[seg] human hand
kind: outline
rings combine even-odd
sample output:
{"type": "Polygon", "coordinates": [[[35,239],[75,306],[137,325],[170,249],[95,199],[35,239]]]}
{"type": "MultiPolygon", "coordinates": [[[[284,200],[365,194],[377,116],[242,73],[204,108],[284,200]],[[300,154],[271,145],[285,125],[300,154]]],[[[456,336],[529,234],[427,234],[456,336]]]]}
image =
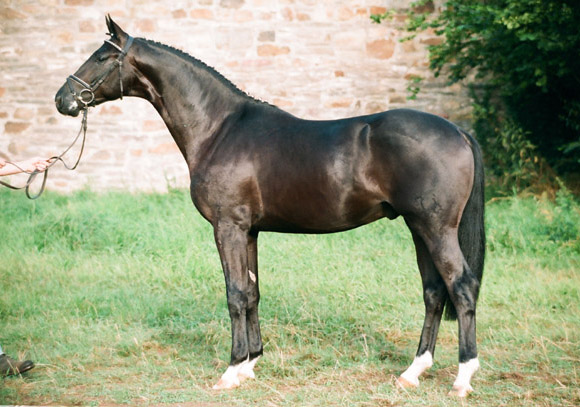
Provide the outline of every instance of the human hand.
{"type": "Polygon", "coordinates": [[[26,167],[22,167],[28,172],[34,172],[32,171],[44,172],[48,167],[50,163],[51,162],[47,159],[39,157],[36,157],[29,159],[22,162],[23,164],[26,163],[26,167]]]}
{"type": "Polygon", "coordinates": [[[6,161],[4,159],[0,158],[0,168],[4,167],[6,165],[6,161]]]}
{"type": "Polygon", "coordinates": [[[49,163],[50,163],[48,159],[43,158],[39,157],[34,157],[29,159],[28,159],[14,163],[17,168],[22,172],[30,173],[36,171],[40,172],[44,172],[48,167],[49,163]]]}

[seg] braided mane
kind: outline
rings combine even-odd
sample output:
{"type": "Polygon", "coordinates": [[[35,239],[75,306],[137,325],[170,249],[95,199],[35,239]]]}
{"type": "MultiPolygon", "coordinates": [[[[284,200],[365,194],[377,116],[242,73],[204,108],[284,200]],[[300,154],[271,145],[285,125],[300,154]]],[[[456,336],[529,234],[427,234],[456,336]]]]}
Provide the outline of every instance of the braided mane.
{"type": "Polygon", "coordinates": [[[245,97],[257,103],[275,107],[269,103],[256,98],[250,95],[246,92],[240,89],[233,83],[214,68],[208,65],[204,62],[192,56],[188,53],[172,46],[161,43],[156,41],[140,38],[146,42],[157,46],[169,51],[178,56],[209,73],[228,89],[237,94],[245,97]]]}

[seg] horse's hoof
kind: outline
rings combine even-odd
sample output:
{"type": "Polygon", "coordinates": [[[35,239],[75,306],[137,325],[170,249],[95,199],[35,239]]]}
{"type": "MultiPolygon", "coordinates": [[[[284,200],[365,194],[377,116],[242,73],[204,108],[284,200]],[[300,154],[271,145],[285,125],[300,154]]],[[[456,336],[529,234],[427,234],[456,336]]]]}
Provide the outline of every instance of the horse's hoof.
{"type": "Polygon", "coordinates": [[[396,380],[396,387],[400,389],[402,389],[417,388],[419,385],[418,380],[416,384],[408,380],[401,376],[396,380]]]}
{"type": "Polygon", "coordinates": [[[464,386],[460,386],[454,385],[452,389],[448,394],[450,396],[456,397],[463,398],[467,397],[472,391],[473,393],[473,389],[471,385],[464,386]]]}
{"type": "Polygon", "coordinates": [[[230,381],[223,378],[221,378],[218,382],[218,383],[211,388],[214,390],[226,390],[233,389],[240,386],[240,381],[238,380],[230,381]]]}
{"type": "Polygon", "coordinates": [[[249,370],[241,370],[238,374],[238,378],[241,384],[242,381],[243,382],[248,379],[254,379],[255,377],[255,373],[251,370],[247,369],[249,370]]]}

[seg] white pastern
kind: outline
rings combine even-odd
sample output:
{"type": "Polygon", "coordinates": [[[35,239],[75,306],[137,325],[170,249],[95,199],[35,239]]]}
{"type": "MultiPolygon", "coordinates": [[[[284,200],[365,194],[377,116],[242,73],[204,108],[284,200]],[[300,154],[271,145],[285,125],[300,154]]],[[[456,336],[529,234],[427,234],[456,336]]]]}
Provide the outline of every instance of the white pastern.
{"type": "Polygon", "coordinates": [[[232,389],[237,387],[241,384],[238,376],[240,369],[245,362],[243,362],[234,366],[230,365],[220,379],[217,384],[213,386],[213,390],[217,390],[232,389]]]}
{"type": "Polygon", "coordinates": [[[411,365],[399,378],[396,383],[398,387],[402,388],[413,387],[419,387],[419,382],[418,377],[433,365],[433,359],[431,353],[428,351],[418,357],[416,357],[411,365]]]}
{"type": "Polygon", "coordinates": [[[242,382],[247,379],[254,379],[255,377],[254,368],[259,358],[259,356],[254,359],[250,361],[251,360],[248,360],[242,363],[240,369],[238,373],[238,379],[242,382]]]}
{"type": "Polygon", "coordinates": [[[456,395],[460,397],[466,397],[469,393],[473,391],[470,381],[475,372],[479,369],[480,364],[479,363],[478,358],[474,358],[465,363],[459,364],[458,374],[455,381],[453,385],[453,389],[450,394],[456,395]]]}

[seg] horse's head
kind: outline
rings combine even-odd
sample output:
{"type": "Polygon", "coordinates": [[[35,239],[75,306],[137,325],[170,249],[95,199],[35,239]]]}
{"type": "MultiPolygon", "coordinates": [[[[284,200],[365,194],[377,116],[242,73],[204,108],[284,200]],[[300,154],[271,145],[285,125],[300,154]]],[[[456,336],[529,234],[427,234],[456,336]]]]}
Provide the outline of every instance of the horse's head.
{"type": "Polygon", "coordinates": [[[110,36],[110,40],[105,40],[104,44],[91,55],[74,74],[68,77],[65,83],[56,94],[55,99],[56,106],[59,112],[66,115],[77,116],[83,108],[100,104],[106,101],[122,98],[124,90],[123,82],[125,86],[132,75],[132,66],[123,62],[134,39],[123,31],[108,15],[106,21],[110,36]]]}

